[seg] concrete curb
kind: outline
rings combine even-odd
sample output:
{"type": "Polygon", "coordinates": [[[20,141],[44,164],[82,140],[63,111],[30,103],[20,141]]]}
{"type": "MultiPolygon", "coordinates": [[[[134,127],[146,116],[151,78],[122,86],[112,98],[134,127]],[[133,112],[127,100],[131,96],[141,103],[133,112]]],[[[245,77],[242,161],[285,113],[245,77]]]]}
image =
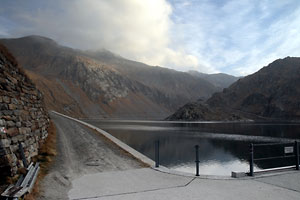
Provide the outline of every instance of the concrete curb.
{"type": "Polygon", "coordinates": [[[68,116],[57,112],[55,111],[50,111],[53,113],[61,116],[72,120],[89,127],[90,128],[91,128],[102,134],[102,135],[110,140],[118,146],[142,162],[148,165],[153,168],[154,168],[155,164],[155,162],[151,159],[142,154],[126,144],[121,141],[105,131],[96,127],[92,125],[82,121],[68,116]]]}

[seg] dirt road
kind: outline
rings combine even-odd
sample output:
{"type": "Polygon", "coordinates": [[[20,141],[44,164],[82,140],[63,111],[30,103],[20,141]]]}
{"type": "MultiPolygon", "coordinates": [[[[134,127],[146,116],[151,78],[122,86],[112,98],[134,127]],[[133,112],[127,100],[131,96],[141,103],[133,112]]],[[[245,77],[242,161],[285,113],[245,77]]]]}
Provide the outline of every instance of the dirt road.
{"type": "Polygon", "coordinates": [[[68,199],[67,194],[71,187],[71,181],[85,174],[91,174],[99,172],[140,168],[141,164],[136,160],[126,154],[116,146],[92,130],[78,123],[55,114],[51,113],[51,117],[56,126],[57,132],[57,149],[58,153],[54,164],[51,168],[48,175],[46,176],[42,182],[42,191],[40,199],[68,199]]]}

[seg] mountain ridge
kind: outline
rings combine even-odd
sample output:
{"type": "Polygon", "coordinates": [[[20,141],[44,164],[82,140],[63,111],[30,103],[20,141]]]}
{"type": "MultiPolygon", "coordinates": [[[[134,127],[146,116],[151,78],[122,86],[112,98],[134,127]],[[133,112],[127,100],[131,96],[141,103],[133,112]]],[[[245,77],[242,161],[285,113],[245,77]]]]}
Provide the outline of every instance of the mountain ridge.
{"type": "Polygon", "coordinates": [[[222,89],[225,88],[229,87],[232,83],[236,82],[239,79],[243,77],[237,77],[227,74],[223,73],[207,74],[192,70],[191,69],[188,73],[194,76],[203,78],[205,80],[211,83],[217,87],[222,88],[222,89]]]}
{"type": "Polygon", "coordinates": [[[30,36],[21,38],[0,40],[14,55],[18,61],[23,66],[42,92],[48,95],[44,95],[49,99],[55,100],[56,104],[48,102],[49,108],[74,116],[83,117],[107,117],[131,119],[142,118],[160,119],[167,116],[186,103],[200,98],[207,99],[215,92],[221,90],[210,83],[200,78],[194,77],[184,72],[180,72],[160,67],[154,67],[141,63],[125,59],[106,50],[91,53],[90,51],[83,51],[61,46],[53,40],[44,37],[36,36],[30,36]]]}
{"type": "Polygon", "coordinates": [[[273,120],[281,119],[288,120],[300,120],[300,104],[299,100],[300,94],[300,87],[296,87],[300,85],[300,58],[296,57],[287,57],[282,59],[278,59],[253,74],[240,79],[227,88],[223,89],[223,91],[214,94],[204,103],[206,108],[212,109],[212,112],[206,112],[208,117],[204,115],[198,117],[195,113],[204,112],[206,109],[199,109],[199,104],[204,104],[201,102],[195,102],[195,106],[185,105],[172,115],[166,118],[170,120],[183,120],[187,119],[192,120],[219,120],[218,115],[224,115],[223,120],[231,120],[233,114],[235,119],[273,120]],[[192,117],[188,114],[192,112],[195,117],[192,117]]]}

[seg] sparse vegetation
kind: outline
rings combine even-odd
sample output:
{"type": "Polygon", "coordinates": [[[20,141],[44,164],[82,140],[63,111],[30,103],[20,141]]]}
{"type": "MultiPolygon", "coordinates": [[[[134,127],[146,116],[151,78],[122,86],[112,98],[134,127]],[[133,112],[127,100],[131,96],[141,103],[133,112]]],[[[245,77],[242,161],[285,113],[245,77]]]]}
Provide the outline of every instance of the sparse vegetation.
{"type": "Polygon", "coordinates": [[[15,58],[14,57],[8,50],[5,46],[0,43],[0,52],[7,60],[8,58],[8,60],[13,66],[17,66],[18,64],[15,58]]]}
{"type": "MultiPolygon", "coordinates": [[[[25,196],[25,200],[33,200],[37,198],[40,193],[40,183],[43,178],[47,175],[48,171],[52,164],[57,153],[56,152],[56,129],[54,124],[51,120],[48,130],[48,136],[45,141],[42,145],[39,151],[39,155],[33,158],[34,163],[35,162],[40,162],[40,170],[34,187],[31,193],[25,196]]],[[[0,186],[0,193],[2,193],[8,185],[16,183],[19,178],[19,174],[24,174],[24,173],[23,169],[20,169],[17,176],[11,177],[7,177],[3,179],[1,179],[0,186]]]]}
{"type": "Polygon", "coordinates": [[[40,184],[42,180],[47,174],[52,164],[57,153],[56,150],[56,129],[54,124],[51,120],[48,130],[48,136],[46,140],[42,145],[39,151],[39,155],[34,158],[35,163],[36,162],[40,162],[40,171],[36,180],[35,186],[34,187],[31,193],[25,196],[25,200],[33,200],[37,198],[40,194],[40,184]]]}

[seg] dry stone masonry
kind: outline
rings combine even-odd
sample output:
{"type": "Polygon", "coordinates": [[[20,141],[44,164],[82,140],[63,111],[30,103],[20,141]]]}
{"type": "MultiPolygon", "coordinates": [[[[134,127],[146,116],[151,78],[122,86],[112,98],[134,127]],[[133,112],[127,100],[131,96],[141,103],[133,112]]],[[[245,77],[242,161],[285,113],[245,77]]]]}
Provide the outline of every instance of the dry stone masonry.
{"type": "Polygon", "coordinates": [[[35,86],[31,81],[18,66],[16,61],[6,49],[5,47],[0,44],[0,130],[0,148],[0,176],[3,177],[6,175],[12,176],[17,174],[19,168],[24,167],[20,150],[18,145],[22,145],[27,162],[30,163],[31,159],[38,154],[38,149],[40,145],[47,136],[48,135],[47,131],[49,124],[49,117],[43,103],[43,95],[37,90],[35,86]]]}

